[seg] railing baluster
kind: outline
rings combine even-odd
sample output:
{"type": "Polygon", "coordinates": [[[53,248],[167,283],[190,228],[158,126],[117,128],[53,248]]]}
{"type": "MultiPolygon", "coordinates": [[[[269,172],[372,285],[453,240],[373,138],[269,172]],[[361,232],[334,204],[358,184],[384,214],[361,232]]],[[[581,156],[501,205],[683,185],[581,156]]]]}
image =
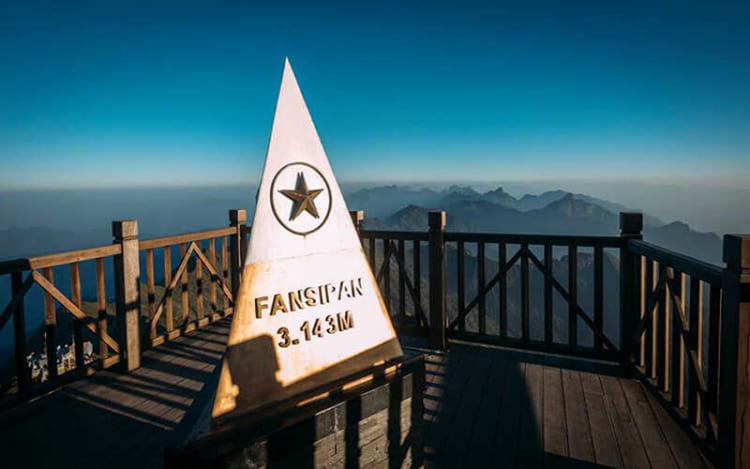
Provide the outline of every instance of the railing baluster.
{"type": "MultiPolygon", "coordinates": [[[[485,286],[485,245],[483,242],[479,242],[477,248],[477,267],[478,271],[477,284],[477,291],[480,292],[484,290],[485,286]]],[[[486,324],[485,295],[482,295],[479,300],[478,307],[478,313],[479,317],[478,324],[480,334],[486,334],[486,324]]]]}
{"type": "MultiPolygon", "coordinates": [[[[228,236],[224,235],[222,241],[221,261],[222,269],[223,284],[229,285],[229,278],[228,255],[228,236]]],[[[229,307],[229,300],[226,295],[222,295],[223,299],[223,314],[226,315],[227,310],[229,307]]]]}
{"type": "Polygon", "coordinates": [[[568,316],[568,344],[570,348],[576,348],[578,344],[577,335],[577,324],[578,320],[575,307],[577,300],[577,246],[571,245],[568,249],[568,274],[569,286],[568,284],[570,298],[568,316]]]}
{"type": "MultiPolygon", "coordinates": [[[[26,339],[24,302],[21,300],[15,311],[13,316],[14,330],[14,352],[16,371],[18,383],[19,394],[24,395],[30,391],[30,372],[27,365],[26,358],[26,350],[27,346],[26,339]]],[[[23,272],[13,272],[11,275],[12,295],[14,300],[17,296],[24,294],[21,291],[23,287],[23,272]]]]}
{"type": "MultiPolygon", "coordinates": [[[[657,359],[656,348],[657,344],[655,338],[657,317],[656,316],[656,304],[651,311],[646,311],[650,318],[647,322],[645,333],[646,365],[646,375],[653,380],[656,376],[656,363],[657,359]]],[[[656,262],[648,259],[646,261],[646,281],[648,296],[649,298],[655,293],[655,289],[658,283],[658,275],[654,275],[658,272],[656,262]]]]}
{"type": "Polygon", "coordinates": [[[174,320],[172,304],[172,293],[167,294],[167,289],[172,280],[171,255],[171,246],[165,246],[164,248],[164,291],[167,295],[165,299],[165,320],[166,330],[169,335],[174,329],[174,320]]]}
{"type": "Polygon", "coordinates": [[[673,304],[673,311],[674,315],[670,318],[672,322],[671,349],[671,382],[672,404],[677,407],[683,407],[684,403],[684,357],[685,349],[684,340],[680,332],[679,321],[679,309],[685,311],[685,275],[675,269],[673,284],[675,288],[674,294],[678,299],[680,308],[673,304]]]}
{"type": "MultiPolygon", "coordinates": [[[[594,323],[597,330],[603,331],[603,247],[597,246],[594,250],[594,323]]],[[[594,334],[594,346],[596,350],[602,350],[602,342],[600,337],[596,334],[594,334]]]]}
{"type": "MultiPolygon", "coordinates": [[[[73,318],[74,348],[74,354],[76,365],[76,371],[82,374],[84,370],[83,337],[83,325],[80,320],[73,318]]],[[[71,300],[77,307],[81,308],[82,304],[80,266],[78,262],[70,263],[71,275],[71,300]]]]}
{"type": "MultiPolygon", "coordinates": [[[[458,310],[457,314],[461,314],[465,307],[465,274],[464,270],[465,266],[464,252],[464,243],[460,240],[457,244],[457,280],[458,310]]],[[[459,331],[464,332],[465,330],[465,319],[462,317],[459,322],[459,331]]]]}
{"type": "Polygon", "coordinates": [[[383,292],[387,311],[392,315],[391,307],[392,305],[391,299],[390,282],[391,278],[390,273],[390,262],[391,248],[389,239],[383,239],[384,249],[383,265],[384,267],[384,279],[383,277],[384,287],[383,292]]]}
{"type": "MultiPolygon", "coordinates": [[[[507,337],[507,273],[502,275],[498,283],[499,291],[498,299],[499,303],[499,333],[501,337],[507,337]]],[[[506,243],[498,243],[498,263],[499,269],[503,269],[507,261],[506,258],[506,243]]]]}
{"type": "Polygon", "coordinates": [[[721,330],[722,299],[721,286],[711,283],[709,293],[709,327],[708,358],[708,400],[704,403],[707,411],[717,415],[718,411],[719,381],[719,357],[721,330]]]}
{"type": "MultiPolygon", "coordinates": [[[[670,382],[669,378],[670,368],[670,342],[669,337],[670,333],[671,303],[669,286],[665,285],[664,290],[661,296],[658,309],[657,338],[658,349],[657,354],[658,358],[657,363],[657,373],[659,388],[662,392],[667,393],[670,389],[670,382]]],[[[660,268],[663,275],[672,276],[670,268],[663,265],[660,268]]]]}
{"type": "MultiPolygon", "coordinates": [[[[181,278],[181,287],[182,291],[181,296],[182,327],[184,329],[188,327],[189,309],[188,284],[188,269],[186,268],[183,272],[181,278]]],[[[181,256],[184,257],[187,251],[187,243],[181,243],[180,248],[181,256]]]]}
{"type": "MultiPolygon", "coordinates": [[[[645,317],[648,298],[650,293],[650,283],[647,283],[647,274],[648,266],[650,265],[648,259],[644,256],[640,256],[640,275],[639,279],[640,287],[640,303],[639,307],[640,313],[640,318],[645,317]]],[[[645,369],[646,365],[646,334],[645,332],[641,334],[639,342],[639,364],[641,368],[645,369]]]]}
{"type": "Polygon", "coordinates": [[[528,248],[528,244],[522,244],[521,247],[523,254],[521,257],[521,292],[522,330],[522,338],[525,340],[529,340],[529,267],[528,248]]]}
{"type": "MultiPolygon", "coordinates": [[[[552,285],[551,279],[545,275],[544,280],[544,314],[545,336],[545,343],[552,344],[554,340],[554,329],[552,285]]],[[[552,272],[553,268],[553,258],[552,253],[553,249],[551,244],[544,244],[544,267],[548,272],[552,272]]]]}
{"type": "MultiPolygon", "coordinates": [[[[697,362],[700,368],[698,372],[703,374],[703,283],[695,277],[691,277],[690,284],[690,313],[689,320],[690,334],[689,347],[695,354],[697,358],[697,362]]],[[[698,383],[694,375],[688,374],[688,404],[689,420],[692,425],[699,426],[701,423],[701,402],[698,390],[698,383]]]]}
{"type": "MultiPolygon", "coordinates": [[[[200,323],[204,316],[204,308],[203,285],[203,267],[196,255],[195,262],[195,270],[196,292],[196,316],[197,322],[196,326],[200,328],[200,323]]],[[[201,243],[200,241],[196,242],[197,250],[202,250],[201,243]]]]}
{"type": "Polygon", "coordinates": [[[148,312],[149,321],[152,319],[155,312],[155,293],[154,270],[154,266],[153,249],[146,249],[146,260],[147,282],[147,290],[148,312]]]}
{"type": "MultiPolygon", "coordinates": [[[[213,317],[217,312],[217,304],[216,279],[211,274],[211,278],[209,283],[210,301],[210,313],[213,317]]],[[[210,263],[215,266],[217,265],[216,258],[215,242],[215,238],[208,239],[208,247],[210,263]]]]}
{"type": "Polygon", "coordinates": [[[413,300],[415,304],[415,320],[418,327],[422,326],[421,321],[418,315],[416,306],[417,304],[422,305],[421,298],[421,275],[420,244],[419,240],[413,240],[413,268],[415,297],[413,300]]]}
{"type": "MultiPolygon", "coordinates": [[[[106,291],[104,258],[97,258],[95,266],[97,301],[97,334],[101,337],[108,333],[107,326],[107,310],[106,291]]],[[[108,346],[103,340],[99,339],[99,355],[104,367],[104,360],[108,357],[109,353],[108,346]]]]}
{"type": "MultiPolygon", "coordinates": [[[[57,378],[58,374],[56,358],[56,309],[55,302],[51,295],[45,291],[44,296],[45,330],[46,339],[47,363],[49,380],[52,381],[57,378]]],[[[44,269],[44,277],[54,286],[54,274],[52,266],[44,269]]]]}
{"type": "MultiPolygon", "coordinates": [[[[400,322],[402,325],[406,325],[406,296],[405,279],[400,268],[398,277],[399,281],[399,310],[400,322]]],[[[404,240],[402,239],[398,241],[398,261],[405,272],[405,265],[404,240]]]]}
{"type": "Polygon", "coordinates": [[[376,238],[370,238],[369,243],[369,257],[370,265],[374,275],[377,273],[376,264],[376,238]]]}

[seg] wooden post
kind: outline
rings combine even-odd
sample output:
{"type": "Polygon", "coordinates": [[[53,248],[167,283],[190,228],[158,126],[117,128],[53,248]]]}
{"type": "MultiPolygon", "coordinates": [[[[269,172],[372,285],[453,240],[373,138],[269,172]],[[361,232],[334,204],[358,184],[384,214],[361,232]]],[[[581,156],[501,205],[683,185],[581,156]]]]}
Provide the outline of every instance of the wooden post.
{"type": "Polygon", "coordinates": [[[445,249],[444,237],[446,220],[446,211],[431,211],[428,216],[429,224],[429,269],[430,301],[430,343],[433,348],[443,350],[447,349],[446,330],[446,311],[445,296],[446,274],[445,249]]]}
{"type": "Polygon", "coordinates": [[[246,210],[242,209],[230,209],[229,214],[230,226],[236,230],[230,236],[230,263],[232,282],[232,294],[235,299],[239,290],[241,272],[244,261],[244,255],[245,247],[243,229],[245,228],[247,219],[246,210]]]}
{"type": "Polygon", "coordinates": [[[358,210],[354,211],[354,210],[349,212],[358,235],[361,230],[363,221],[364,221],[364,211],[358,210]]]}
{"type": "Polygon", "coordinates": [[[639,303],[640,295],[640,257],[632,253],[627,247],[628,240],[642,240],[643,217],[641,213],[629,212],[620,212],[620,236],[622,240],[620,251],[620,346],[624,362],[629,362],[635,349],[630,348],[633,336],[640,319],[640,307],[639,303]]]}
{"type": "Polygon", "coordinates": [[[117,315],[118,333],[122,367],[123,371],[131,371],[140,367],[141,358],[140,321],[140,279],[139,256],[138,225],[136,220],[113,221],[113,231],[114,243],[121,244],[122,253],[114,257],[116,311],[117,315]]]}
{"type": "MultiPolygon", "coordinates": [[[[83,374],[85,369],[83,347],[83,322],[74,319],[73,323],[74,343],[74,353],[76,365],[76,369],[78,373],[83,374]]],[[[81,278],[80,277],[80,264],[77,262],[70,264],[71,272],[71,298],[73,302],[77,307],[82,308],[81,278]]]]}
{"type": "MultiPolygon", "coordinates": [[[[15,361],[17,374],[19,394],[23,395],[30,391],[30,371],[28,368],[26,360],[26,350],[27,350],[24,306],[23,299],[15,310],[13,317],[14,329],[14,341],[15,361]]],[[[23,278],[21,272],[14,272],[11,276],[12,289],[13,299],[22,294],[23,278]]]]}
{"type": "Polygon", "coordinates": [[[364,218],[364,211],[353,210],[349,211],[356,232],[358,237],[360,237],[360,241],[362,245],[363,251],[364,253],[365,246],[365,242],[360,236],[361,231],[364,218]]]}
{"type": "MultiPolygon", "coordinates": [[[[58,375],[56,348],[56,327],[57,323],[56,304],[55,300],[49,293],[45,291],[43,296],[44,300],[44,310],[45,322],[44,339],[47,357],[48,379],[53,382],[58,375]]],[[[53,267],[46,267],[44,270],[44,276],[50,283],[54,285],[54,271],[53,267]]]]}
{"type": "Polygon", "coordinates": [[[750,467],[750,369],[750,291],[750,235],[725,235],[723,242],[723,259],[726,264],[723,279],[723,293],[722,300],[719,383],[719,412],[718,416],[719,430],[719,462],[717,467],[728,468],[750,467]]]}

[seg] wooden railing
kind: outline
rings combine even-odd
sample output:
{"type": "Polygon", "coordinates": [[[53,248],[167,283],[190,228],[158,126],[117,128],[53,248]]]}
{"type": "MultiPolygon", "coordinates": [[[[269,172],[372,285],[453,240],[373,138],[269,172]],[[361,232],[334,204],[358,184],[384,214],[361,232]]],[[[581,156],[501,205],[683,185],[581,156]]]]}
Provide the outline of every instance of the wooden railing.
{"type": "Polygon", "coordinates": [[[146,240],[139,243],[139,250],[145,251],[149,341],[151,346],[156,346],[164,342],[220,319],[231,313],[233,304],[233,293],[230,289],[229,248],[229,238],[237,232],[234,226],[183,235],[146,240]],[[163,290],[157,302],[156,297],[154,257],[154,250],[160,250],[163,261],[163,290]],[[180,290],[178,320],[176,325],[172,296],[179,282],[180,290]],[[172,269],[172,254],[179,245],[180,257],[176,270],[172,269]],[[194,284],[194,294],[191,302],[189,287],[189,282],[194,284]],[[187,268],[192,257],[195,263],[191,274],[187,268]],[[204,267],[209,277],[205,283],[203,273],[204,267]],[[209,290],[208,295],[203,296],[206,282],[209,290]],[[217,289],[222,301],[218,302],[217,289]],[[217,252],[217,239],[220,248],[217,252]]]}
{"type": "MultiPolygon", "coordinates": [[[[750,237],[725,236],[723,269],[642,241],[642,215],[621,213],[621,236],[562,236],[445,232],[445,211],[430,212],[426,232],[362,230],[363,212],[351,213],[384,299],[399,333],[427,336],[433,348],[446,349],[452,339],[620,362],[633,372],[722,467],[738,467],[750,462],[750,395],[750,237]]],[[[75,377],[117,364],[125,371],[139,367],[141,351],[224,317],[232,311],[249,230],[244,210],[231,210],[229,227],[156,239],[138,240],[136,221],[114,222],[112,245],[0,263],[0,278],[9,277],[13,294],[0,315],[0,329],[13,319],[15,384],[11,393],[22,400],[75,377]],[[49,379],[42,385],[31,381],[25,356],[31,348],[27,341],[24,299],[35,284],[43,293],[44,347],[48,357],[56,357],[58,306],[72,317],[75,372],[58,376],[57,366],[49,366],[49,379]],[[55,283],[55,269],[70,269],[70,295],[65,295],[55,283]],[[97,352],[86,362],[82,345],[87,337],[95,342],[97,352]],[[95,301],[83,304],[82,285],[95,292],[95,301]],[[92,283],[85,284],[81,269],[92,266],[92,283]]]]}
{"type": "MultiPolygon", "coordinates": [[[[529,349],[547,353],[579,355],[595,359],[618,361],[640,378],[677,421],[685,425],[693,438],[720,467],[742,467],[750,465],[750,252],[750,236],[725,236],[724,246],[725,269],[642,241],[642,215],[624,212],[620,218],[620,236],[549,236],[545,235],[444,232],[445,212],[430,212],[428,232],[362,231],[363,245],[396,325],[412,327],[398,329],[430,336],[433,348],[445,348],[451,339],[529,349]],[[591,308],[583,308],[579,285],[579,260],[589,254],[592,267],[591,308]],[[610,308],[605,308],[605,262],[613,268],[619,278],[608,280],[616,285],[617,300],[609,299],[610,308]],[[424,262],[422,253],[427,253],[429,301],[427,312],[418,286],[424,262]],[[553,293],[567,305],[565,320],[556,327],[553,293]],[[517,280],[518,307],[514,314],[509,313],[509,280],[517,280]],[[531,303],[534,298],[543,304],[540,324],[534,324],[531,303]],[[606,330],[604,318],[608,311],[615,316],[616,334],[606,330]],[[534,268],[542,276],[537,289],[531,288],[534,268]],[[594,336],[590,345],[580,343],[584,331],[594,336]],[[520,324],[514,335],[509,324],[512,315],[520,324]],[[398,293],[392,294],[391,276],[398,278],[398,293]],[[494,309],[488,303],[489,293],[496,292],[494,309]],[[455,273],[451,282],[446,272],[450,264],[455,273]],[[490,325],[490,309],[496,320],[494,330],[490,325]],[[543,329],[535,339],[531,329],[543,329]]],[[[358,227],[364,217],[360,212],[355,217],[358,227]]]]}
{"type": "Polygon", "coordinates": [[[122,244],[117,242],[111,245],[0,263],[0,274],[10,278],[12,295],[0,316],[0,330],[12,319],[14,344],[15,394],[24,396],[43,392],[60,384],[61,380],[90,373],[97,369],[110,367],[121,360],[120,345],[110,334],[112,329],[107,312],[106,265],[113,265],[114,258],[122,256],[122,244]],[[42,370],[48,377],[43,385],[32,384],[31,371],[27,365],[27,353],[28,349],[26,329],[27,319],[23,302],[34,286],[38,286],[43,296],[43,341],[41,347],[54,365],[42,370]],[[57,314],[56,303],[71,317],[75,363],[74,372],[61,377],[56,362],[58,339],[58,320],[66,317],[57,314]],[[88,268],[94,266],[94,283],[96,291],[96,316],[91,316],[83,312],[81,267],[88,268]],[[94,360],[84,361],[83,337],[86,328],[98,343],[98,353],[94,360]],[[69,268],[70,294],[66,296],[60,289],[65,288],[55,282],[55,270],[69,268]]]}
{"type": "Polygon", "coordinates": [[[629,252],[636,257],[637,267],[635,285],[638,302],[638,322],[628,345],[631,359],[644,382],[648,384],[665,405],[675,410],[674,416],[696,431],[697,436],[710,442],[718,442],[718,422],[717,415],[719,380],[719,361],[721,302],[724,269],[664,249],[642,241],[630,240],[627,247],[629,252]]]}
{"type": "Polygon", "coordinates": [[[639,240],[628,240],[627,251],[634,266],[629,281],[631,294],[635,296],[637,315],[628,310],[633,325],[631,338],[626,351],[626,359],[633,364],[637,374],[678,421],[688,428],[692,436],[715,456],[718,467],[743,467],[750,464],[750,417],[747,413],[750,384],[750,317],[750,238],[730,235],[724,237],[724,260],[727,265],[724,269],[639,240]]]}
{"type": "MultiPolygon", "coordinates": [[[[0,279],[10,278],[11,297],[0,314],[0,329],[13,321],[13,378],[4,377],[0,406],[9,405],[55,388],[76,377],[118,364],[126,371],[138,368],[142,351],[231,314],[234,295],[238,288],[247,232],[245,210],[230,210],[230,225],[225,228],[145,240],[138,240],[138,223],[134,220],[113,222],[113,244],[56,254],[0,262],[0,279]],[[28,343],[27,324],[34,321],[37,308],[27,311],[24,304],[31,300],[29,293],[35,285],[41,289],[43,316],[43,346],[28,343]],[[75,367],[57,363],[58,346],[67,344],[66,337],[61,337],[59,321],[70,317],[75,367]],[[26,357],[32,351],[43,361],[35,370],[38,375],[34,379],[26,357]],[[69,290],[55,282],[55,271],[58,277],[69,277],[69,290]],[[93,345],[88,355],[83,348],[88,341],[93,345]],[[178,245],[181,257],[174,260],[178,245]]],[[[3,366],[3,375],[9,375],[9,366],[3,366]]]]}

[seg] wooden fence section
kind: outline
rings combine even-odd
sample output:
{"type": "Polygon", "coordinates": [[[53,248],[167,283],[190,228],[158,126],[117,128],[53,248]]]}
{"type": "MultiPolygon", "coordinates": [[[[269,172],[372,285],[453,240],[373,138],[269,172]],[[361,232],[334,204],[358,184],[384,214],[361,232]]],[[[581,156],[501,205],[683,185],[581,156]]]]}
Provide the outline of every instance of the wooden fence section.
{"type": "Polygon", "coordinates": [[[122,244],[116,243],[111,245],[0,263],[0,275],[11,276],[12,296],[0,316],[0,330],[13,318],[13,342],[15,377],[15,395],[22,396],[42,393],[75,377],[89,374],[98,369],[110,367],[120,361],[120,346],[117,340],[110,335],[111,329],[106,309],[107,295],[105,287],[105,262],[113,263],[114,258],[122,255],[122,244]],[[32,382],[30,369],[27,364],[28,349],[26,329],[27,319],[23,301],[34,285],[39,287],[43,296],[43,349],[48,361],[52,361],[56,365],[46,367],[47,380],[38,384],[32,382]],[[57,303],[73,322],[75,369],[70,373],[60,373],[56,362],[58,343],[58,319],[63,316],[57,314],[57,303]],[[83,312],[81,264],[91,263],[95,264],[96,315],[92,316],[83,312]],[[98,344],[98,354],[88,361],[84,360],[83,338],[85,328],[98,344]],[[70,286],[70,295],[66,296],[61,290],[62,286],[55,282],[55,268],[69,268],[70,286]]]}
{"type": "MultiPolygon", "coordinates": [[[[722,467],[741,467],[750,461],[750,236],[725,236],[724,246],[725,269],[641,241],[642,215],[621,213],[620,236],[550,236],[546,235],[445,232],[446,212],[430,211],[425,232],[362,230],[363,212],[351,213],[384,300],[399,333],[428,336],[432,347],[444,350],[452,339],[621,362],[645,382],[656,397],[722,467]]],[[[0,263],[0,277],[9,276],[12,295],[0,315],[0,329],[13,321],[15,382],[10,394],[22,400],[74,378],[119,363],[125,372],[139,367],[141,349],[155,346],[230,314],[239,284],[249,230],[245,210],[231,210],[228,227],[154,239],[139,240],[137,221],[113,222],[113,245],[0,263]],[[43,293],[44,349],[48,357],[57,357],[59,308],[71,317],[76,372],[58,375],[58,366],[50,366],[45,384],[32,383],[27,362],[27,313],[23,300],[35,284],[43,293]],[[55,270],[69,269],[70,295],[65,295],[55,281],[55,270]],[[83,346],[85,338],[93,338],[97,352],[86,362],[83,346]],[[82,284],[95,293],[87,302],[82,293],[82,284]],[[82,274],[81,266],[95,265],[91,277],[82,274]],[[107,278],[114,284],[114,300],[107,287],[107,278]]]]}
{"type": "Polygon", "coordinates": [[[50,255],[0,262],[0,277],[10,277],[11,297],[0,314],[0,330],[13,321],[13,378],[4,382],[1,405],[11,405],[60,386],[70,380],[119,363],[124,371],[139,368],[141,351],[213,322],[232,313],[234,295],[238,287],[247,231],[245,210],[230,210],[230,225],[224,228],[139,241],[137,221],[131,220],[113,222],[113,244],[50,255]],[[35,345],[28,343],[27,325],[39,319],[29,315],[43,313],[42,352],[37,376],[33,379],[28,357],[35,345]],[[58,350],[62,343],[58,321],[69,316],[71,320],[72,343],[75,366],[72,370],[60,361],[58,350]],[[41,312],[26,310],[27,295],[34,285],[40,287],[43,298],[41,312]],[[69,291],[54,280],[56,271],[59,277],[69,277],[69,291]],[[173,298],[178,292],[179,311],[174,311],[173,298]],[[87,340],[93,344],[89,355],[83,352],[87,340]],[[177,262],[172,262],[178,245],[181,256],[177,262]],[[92,275],[82,276],[82,266],[92,275]],[[157,269],[154,259],[159,259],[161,268],[157,269]],[[84,299],[84,286],[90,294],[84,299]],[[163,275],[157,287],[157,275],[163,275]]]}
{"type": "Polygon", "coordinates": [[[145,251],[149,341],[152,347],[220,319],[231,313],[233,305],[233,293],[230,289],[230,254],[229,239],[238,232],[234,226],[225,228],[175,236],[140,241],[139,250],[145,251]],[[154,252],[157,248],[162,250],[163,266],[163,288],[160,299],[156,299],[154,252]],[[178,327],[176,327],[172,296],[180,282],[180,308],[178,314],[178,327]],[[173,248],[179,246],[180,256],[176,270],[172,271],[172,260],[173,248]],[[190,276],[194,283],[194,295],[191,299],[188,285],[190,276]],[[188,268],[191,258],[194,262],[191,276],[188,268]],[[208,278],[204,280],[203,269],[207,270],[208,278]],[[207,286],[208,294],[203,296],[207,286]]]}
{"type": "Polygon", "coordinates": [[[446,233],[445,241],[456,245],[457,314],[448,326],[448,336],[459,339],[487,341],[500,345],[557,353],[593,356],[604,359],[616,359],[619,352],[617,345],[619,338],[609,338],[603,329],[603,260],[605,249],[619,249],[622,243],[620,237],[549,236],[475,233],[446,233]],[[594,269],[593,310],[586,311],[581,305],[578,289],[579,252],[580,248],[592,248],[594,257],[594,269]],[[511,337],[509,332],[508,297],[508,274],[515,266],[519,266],[520,282],[520,337],[511,337]],[[557,293],[567,305],[567,317],[564,323],[567,330],[567,343],[556,342],[553,333],[553,292],[557,293]],[[543,300],[543,339],[538,341],[531,337],[531,294],[543,300]],[[467,296],[465,259],[468,254],[476,252],[476,294],[467,296]],[[567,258],[567,282],[558,279],[553,268],[553,253],[556,248],[564,248],[567,258]],[[496,312],[497,332],[490,334],[488,330],[488,293],[497,290],[498,302],[496,312]],[[582,345],[579,341],[579,320],[594,335],[593,346],[582,345]],[[496,251],[497,272],[488,280],[486,273],[489,247],[496,251]],[[544,281],[540,291],[530,291],[532,269],[537,269],[544,281]],[[466,321],[472,314],[477,316],[477,331],[467,332],[466,321]]]}
{"type": "Polygon", "coordinates": [[[723,286],[723,269],[641,241],[630,240],[627,249],[636,256],[639,268],[636,272],[634,293],[638,298],[639,320],[628,345],[631,359],[642,378],[683,423],[691,426],[699,437],[713,443],[718,441],[718,407],[721,301],[723,286]]]}
{"type": "Polygon", "coordinates": [[[360,234],[363,245],[382,295],[386,308],[390,311],[394,326],[403,331],[409,331],[418,335],[427,332],[429,324],[423,299],[422,276],[422,262],[421,247],[428,239],[427,233],[390,231],[362,230],[360,234]],[[392,286],[392,279],[397,283],[392,286]]]}

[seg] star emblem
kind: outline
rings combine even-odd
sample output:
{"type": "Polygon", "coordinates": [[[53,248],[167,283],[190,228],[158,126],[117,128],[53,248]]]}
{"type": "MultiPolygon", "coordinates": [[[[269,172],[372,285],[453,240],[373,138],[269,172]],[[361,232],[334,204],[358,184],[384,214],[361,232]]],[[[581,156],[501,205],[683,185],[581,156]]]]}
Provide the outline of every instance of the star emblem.
{"type": "Polygon", "coordinates": [[[279,192],[288,198],[293,202],[290,214],[289,221],[293,221],[301,214],[306,211],[315,218],[319,218],[319,214],[315,205],[314,200],[319,194],[323,192],[323,189],[315,189],[309,190],[303,173],[299,172],[296,180],[295,189],[280,190],[279,192]]]}

